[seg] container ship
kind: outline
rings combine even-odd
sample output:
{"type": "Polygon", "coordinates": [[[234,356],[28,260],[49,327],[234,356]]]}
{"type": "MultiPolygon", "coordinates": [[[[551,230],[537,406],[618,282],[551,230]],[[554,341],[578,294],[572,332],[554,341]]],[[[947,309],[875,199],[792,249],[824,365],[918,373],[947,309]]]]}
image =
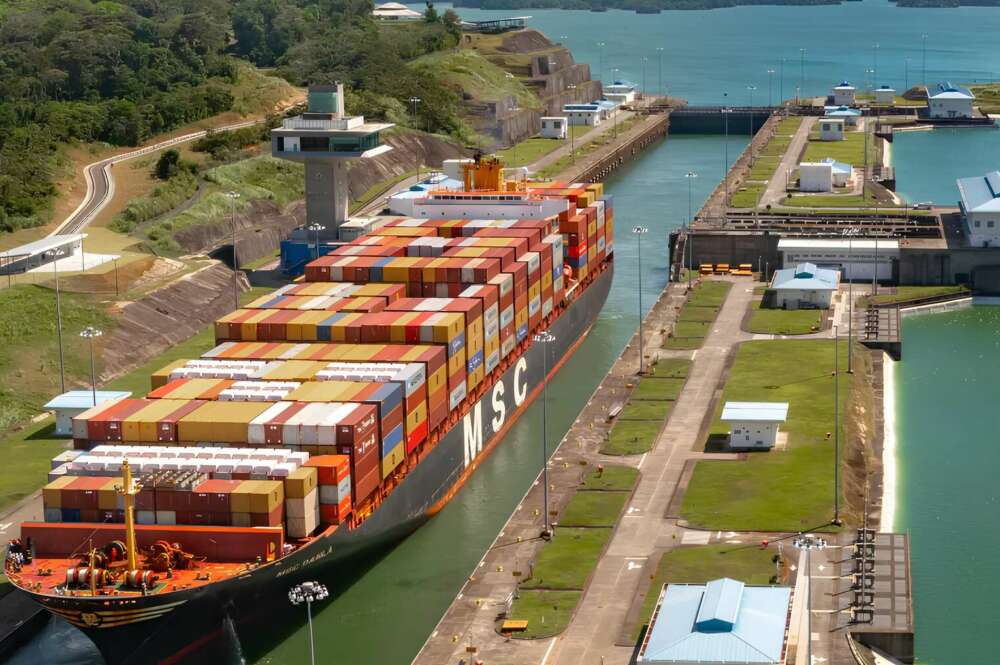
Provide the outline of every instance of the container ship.
{"type": "Polygon", "coordinates": [[[74,448],[56,457],[43,493],[44,521],[22,523],[19,537],[8,544],[5,566],[8,579],[49,611],[78,627],[94,642],[108,663],[176,662],[193,656],[208,637],[230,621],[236,625],[284,599],[290,587],[305,580],[345,579],[364,557],[405,537],[445,505],[584,338],[607,298],[613,275],[613,203],[600,184],[536,182],[514,177],[493,157],[453,163],[461,179],[407,193],[399,203],[416,216],[385,216],[353,240],[309,261],[303,277],[219,319],[215,325],[216,346],[200,358],[180,359],[152,375],[149,394],[98,405],[73,419],[74,448]]]}

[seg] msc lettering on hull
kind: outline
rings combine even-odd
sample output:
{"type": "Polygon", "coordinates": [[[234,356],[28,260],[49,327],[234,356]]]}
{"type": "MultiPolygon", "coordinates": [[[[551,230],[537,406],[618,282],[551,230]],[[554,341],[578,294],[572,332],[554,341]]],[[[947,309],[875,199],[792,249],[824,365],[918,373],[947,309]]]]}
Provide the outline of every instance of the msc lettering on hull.
{"type": "MultiPolygon", "coordinates": [[[[493,437],[502,429],[507,418],[508,412],[505,396],[508,392],[505,384],[508,380],[512,381],[512,391],[515,410],[525,402],[528,392],[527,370],[528,366],[527,359],[523,356],[517,360],[513,373],[509,372],[495,384],[491,392],[488,403],[489,410],[488,419],[491,430],[489,438],[493,437]]],[[[471,411],[463,417],[464,449],[464,464],[467,468],[482,450],[484,444],[483,413],[482,404],[487,401],[485,397],[477,403],[471,411]]]]}

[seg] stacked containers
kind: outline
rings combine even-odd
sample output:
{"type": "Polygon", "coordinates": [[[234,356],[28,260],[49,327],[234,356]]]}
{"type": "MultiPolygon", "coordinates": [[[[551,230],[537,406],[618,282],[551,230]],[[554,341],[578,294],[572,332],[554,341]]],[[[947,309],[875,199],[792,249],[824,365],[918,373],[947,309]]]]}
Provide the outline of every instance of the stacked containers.
{"type": "Polygon", "coordinates": [[[249,526],[254,527],[281,526],[284,520],[284,485],[282,481],[272,480],[246,480],[240,482],[230,495],[231,511],[233,526],[249,526]]]}
{"type": "MultiPolygon", "coordinates": [[[[285,507],[286,519],[286,534],[292,538],[305,538],[312,534],[320,524],[320,508],[319,475],[316,469],[305,466],[292,471],[284,480],[285,507]]],[[[350,491],[348,485],[348,497],[350,491]]]]}
{"type": "Polygon", "coordinates": [[[352,509],[352,485],[350,469],[350,457],[343,455],[325,455],[310,458],[306,465],[317,473],[320,521],[324,524],[338,524],[346,519],[352,509]]]}
{"type": "Polygon", "coordinates": [[[501,358],[500,337],[499,288],[497,284],[472,285],[460,294],[460,298],[473,298],[478,300],[483,313],[483,330],[484,366],[486,374],[492,372],[499,364],[501,358]]]}

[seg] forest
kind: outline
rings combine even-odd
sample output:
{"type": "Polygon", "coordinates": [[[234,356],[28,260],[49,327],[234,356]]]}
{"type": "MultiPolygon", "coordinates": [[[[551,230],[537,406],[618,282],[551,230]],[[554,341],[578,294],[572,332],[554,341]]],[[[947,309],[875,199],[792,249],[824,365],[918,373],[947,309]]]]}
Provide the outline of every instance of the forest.
{"type": "Polygon", "coordinates": [[[240,60],[271,69],[296,85],[342,81],[347,85],[349,111],[408,125],[407,98],[420,94],[419,123],[423,129],[458,136],[464,128],[456,113],[457,93],[436,79],[432,73],[407,69],[405,62],[428,52],[456,45],[458,37],[458,18],[451,10],[439,14],[429,6],[425,22],[380,28],[371,17],[372,2],[365,0],[0,0],[0,233],[49,223],[58,180],[66,172],[65,146],[99,141],[114,146],[134,146],[157,134],[229,110],[234,105],[232,90],[241,75],[240,60]]]}

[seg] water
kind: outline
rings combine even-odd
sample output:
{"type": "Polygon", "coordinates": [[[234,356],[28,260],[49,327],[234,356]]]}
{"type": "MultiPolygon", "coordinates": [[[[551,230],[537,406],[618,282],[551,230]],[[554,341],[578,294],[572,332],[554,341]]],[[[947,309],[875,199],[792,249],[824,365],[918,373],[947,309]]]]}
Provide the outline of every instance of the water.
{"type": "Polygon", "coordinates": [[[909,317],[903,320],[904,355],[896,368],[898,455],[900,476],[896,530],[910,532],[913,583],[915,592],[916,648],[920,661],[940,665],[996,662],[996,643],[990,636],[996,625],[991,608],[1000,592],[1000,582],[994,574],[1000,538],[994,519],[1000,499],[995,470],[1000,467],[1000,447],[996,446],[1000,420],[995,402],[1000,390],[1000,307],[976,307],[956,312],[909,317]]]}
{"type": "Polygon", "coordinates": [[[1000,168],[1000,130],[993,128],[968,128],[896,133],[892,146],[892,162],[895,169],[898,193],[911,202],[931,202],[942,205],[956,206],[959,196],[955,182],[957,178],[978,176],[1000,168]]]}

